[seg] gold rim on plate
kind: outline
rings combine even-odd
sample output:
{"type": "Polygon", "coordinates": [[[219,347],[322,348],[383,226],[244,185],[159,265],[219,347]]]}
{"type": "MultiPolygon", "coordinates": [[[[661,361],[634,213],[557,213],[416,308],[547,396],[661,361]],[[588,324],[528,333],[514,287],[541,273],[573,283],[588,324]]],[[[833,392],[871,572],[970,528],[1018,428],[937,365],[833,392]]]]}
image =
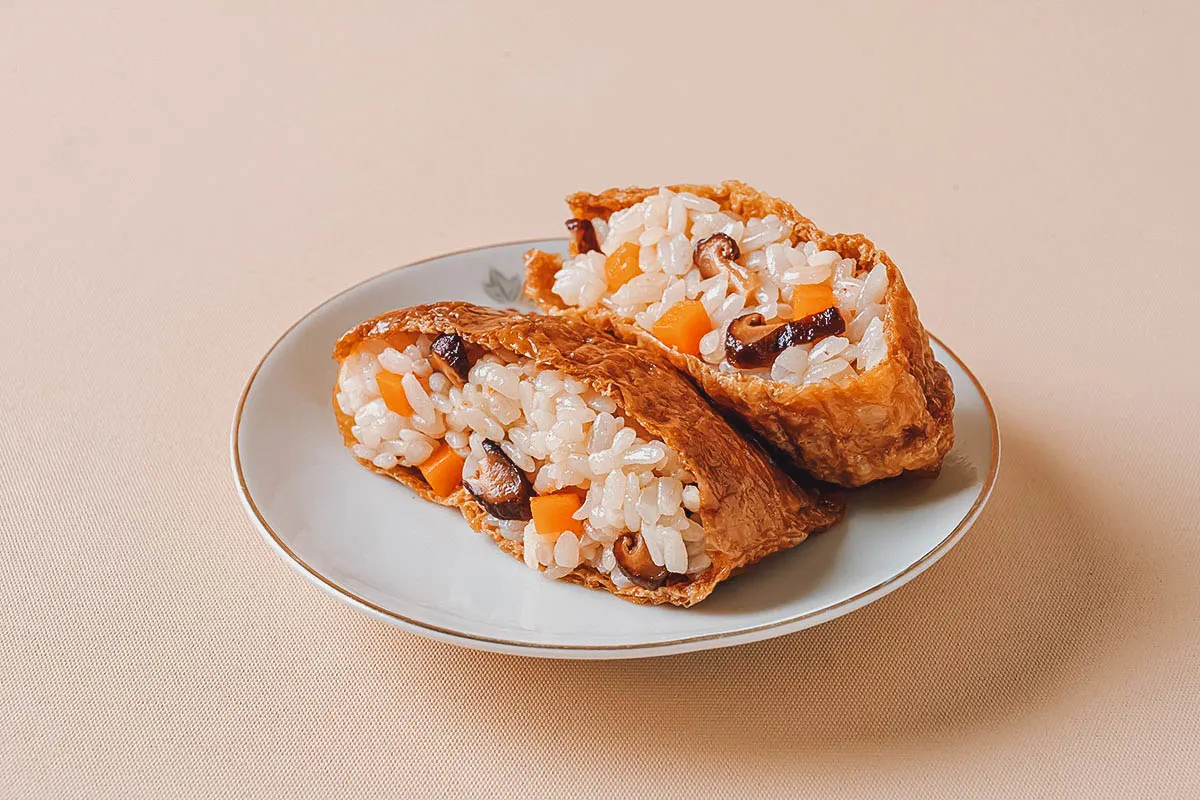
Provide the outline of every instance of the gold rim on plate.
{"type": "Polygon", "coordinates": [[[359,596],[320,573],[297,555],[272,528],[257,506],[245,482],[238,445],[240,426],[246,399],[263,365],[278,346],[294,329],[330,302],[380,277],[438,260],[475,251],[518,245],[532,245],[554,240],[550,239],[528,239],[467,248],[438,255],[388,270],[363,280],[323,301],[294,322],[270,347],[251,373],[237,404],[231,432],[231,455],[234,475],[241,498],[261,528],[294,565],[341,599],[404,625],[468,644],[495,645],[547,653],[558,651],[575,653],[586,652],[652,651],[687,645],[737,638],[793,625],[818,616],[830,615],[829,620],[842,615],[834,612],[856,604],[874,595],[883,596],[889,588],[920,572],[942,556],[977,518],[994,487],[1000,460],[1000,440],[997,419],[990,400],[976,376],[955,353],[933,334],[928,334],[969,378],[982,399],[987,412],[991,435],[991,461],[977,497],[961,520],[934,548],[900,572],[851,597],[825,607],[772,622],[724,632],[689,636],[676,639],[627,645],[593,645],[547,644],[482,636],[445,628],[402,615],[359,596]]]}

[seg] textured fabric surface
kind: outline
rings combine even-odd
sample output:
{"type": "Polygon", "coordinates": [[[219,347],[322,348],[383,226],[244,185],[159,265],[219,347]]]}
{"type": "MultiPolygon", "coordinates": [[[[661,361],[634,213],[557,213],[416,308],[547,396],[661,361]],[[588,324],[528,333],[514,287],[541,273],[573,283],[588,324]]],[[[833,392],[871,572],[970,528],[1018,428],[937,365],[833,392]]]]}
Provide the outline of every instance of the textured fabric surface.
{"type": "Polygon", "coordinates": [[[0,784],[1,798],[153,798],[616,795],[1013,797],[1196,796],[1200,791],[1200,545],[1199,373],[1190,311],[1200,284],[1195,226],[1200,177],[1195,4],[1020,3],[973,7],[866,4],[728,4],[675,19],[651,3],[616,3],[605,13],[558,4],[104,3],[6,2],[0,13],[0,366],[0,784]],[[228,474],[227,437],[233,406],[251,368],[286,326],[332,293],[386,268],[451,249],[558,233],[567,191],[627,184],[717,180],[736,176],[795,203],[827,230],[865,231],[900,264],[928,327],[964,358],[986,386],[1000,414],[1006,455],[993,502],[961,544],[927,574],[872,606],[807,632],[740,648],[644,662],[543,662],[471,652],[414,637],[363,617],[314,589],[269,551],[244,517],[228,474]],[[753,38],[740,47],[706,45],[734,33],[753,38]],[[658,48],[666,41],[689,54],[685,65],[658,48]],[[714,27],[718,10],[744,20],[714,27]]]}

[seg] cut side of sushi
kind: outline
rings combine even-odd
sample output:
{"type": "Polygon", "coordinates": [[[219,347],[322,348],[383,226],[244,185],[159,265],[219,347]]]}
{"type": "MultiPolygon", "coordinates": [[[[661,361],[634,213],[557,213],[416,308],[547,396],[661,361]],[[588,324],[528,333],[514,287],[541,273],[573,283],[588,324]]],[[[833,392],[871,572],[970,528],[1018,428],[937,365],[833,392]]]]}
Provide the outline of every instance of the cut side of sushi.
{"type": "Polygon", "coordinates": [[[427,499],[460,508],[470,523],[541,574],[606,590],[638,602],[692,605],[734,571],[833,524],[843,512],[839,499],[795,485],[760,449],[743,441],[674,368],[574,320],[485,309],[461,302],[402,309],[367,321],[342,337],[334,352],[340,368],[333,403],[346,444],[362,464],[406,484],[427,499]]]}
{"type": "Polygon", "coordinates": [[[852,487],[908,472],[935,473],[953,443],[953,388],[946,370],[935,360],[911,294],[892,260],[862,235],[825,234],[788,204],[736,181],[714,186],[678,186],[575,194],[569,197],[571,246],[568,259],[534,250],[526,255],[526,294],[547,311],[569,313],[625,341],[655,351],[689,374],[714,402],[736,413],[781,455],[818,479],[852,487]]]}

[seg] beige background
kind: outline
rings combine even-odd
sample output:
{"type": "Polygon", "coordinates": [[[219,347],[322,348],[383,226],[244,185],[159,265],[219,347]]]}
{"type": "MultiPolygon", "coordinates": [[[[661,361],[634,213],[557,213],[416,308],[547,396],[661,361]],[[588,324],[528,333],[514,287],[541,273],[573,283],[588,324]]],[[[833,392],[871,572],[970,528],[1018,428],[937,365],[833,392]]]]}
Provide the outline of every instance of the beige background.
{"type": "Polygon", "coordinates": [[[8,3],[0,4],[0,337],[0,446],[0,794],[4,797],[165,797],[610,794],[744,796],[753,790],[812,796],[1196,796],[1200,791],[1200,542],[1196,407],[1200,378],[1191,311],[1200,288],[1197,5],[1188,3],[784,4],[686,5],[686,17],[644,1],[567,9],[566,4],[226,3],[8,3]],[[234,404],[250,369],[286,326],[335,291],[398,264],[466,246],[555,234],[565,213],[560,198],[574,188],[739,177],[790,199],[827,229],[869,232],[902,266],[930,327],[966,359],[988,389],[1000,415],[1006,455],[993,503],[961,545],[924,577],[869,608],[805,633],[742,648],[638,663],[552,663],[476,653],[420,639],[370,620],[317,592],[269,551],[242,515],[228,470],[227,435],[234,404]]]}

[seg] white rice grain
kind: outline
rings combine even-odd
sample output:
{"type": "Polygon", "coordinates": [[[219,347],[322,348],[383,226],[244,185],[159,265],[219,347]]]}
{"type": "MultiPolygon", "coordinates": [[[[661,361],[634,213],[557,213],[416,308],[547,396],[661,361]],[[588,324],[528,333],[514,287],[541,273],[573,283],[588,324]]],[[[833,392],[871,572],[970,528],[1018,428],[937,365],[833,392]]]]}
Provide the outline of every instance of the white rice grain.
{"type": "Polygon", "coordinates": [[[846,360],[839,358],[834,358],[827,361],[811,366],[805,376],[804,383],[809,384],[816,383],[827,379],[831,379],[846,370],[852,369],[850,365],[846,360]]]}
{"type": "Polygon", "coordinates": [[[559,535],[553,550],[555,563],[559,566],[570,570],[576,568],[580,562],[580,555],[579,540],[573,532],[568,531],[559,535]]]}
{"type": "Polygon", "coordinates": [[[681,536],[677,530],[671,529],[661,529],[664,565],[670,573],[685,573],[688,568],[688,554],[681,536]]]}
{"type": "Polygon", "coordinates": [[[808,362],[814,365],[822,363],[843,352],[849,344],[849,340],[840,336],[829,336],[813,346],[808,355],[808,362]]]}

